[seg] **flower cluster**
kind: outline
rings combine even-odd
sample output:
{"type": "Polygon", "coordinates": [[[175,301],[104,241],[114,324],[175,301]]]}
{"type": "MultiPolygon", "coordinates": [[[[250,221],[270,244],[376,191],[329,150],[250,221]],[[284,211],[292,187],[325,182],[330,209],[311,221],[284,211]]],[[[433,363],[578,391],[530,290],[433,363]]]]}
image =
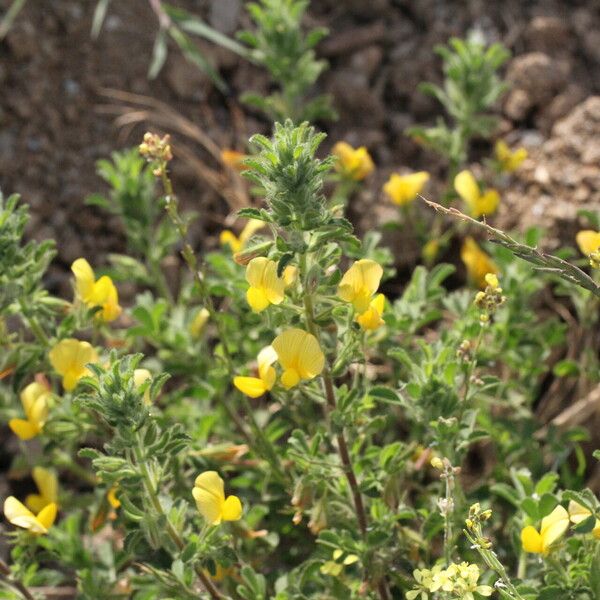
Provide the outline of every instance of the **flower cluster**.
{"type": "Polygon", "coordinates": [[[437,565],[430,569],[418,569],[413,572],[413,576],[417,584],[416,588],[406,593],[406,600],[427,600],[430,594],[438,592],[444,592],[455,598],[459,598],[463,600],[475,600],[475,593],[484,596],[491,596],[494,590],[491,586],[479,584],[480,572],[479,567],[475,564],[464,562],[458,564],[454,562],[444,569],[441,565],[437,565]]]}
{"type": "Polygon", "coordinates": [[[506,298],[502,293],[502,288],[500,287],[497,275],[493,273],[487,273],[484,278],[486,285],[485,290],[477,292],[474,302],[477,307],[482,311],[480,315],[480,321],[485,322],[489,321],[490,317],[496,312],[498,308],[506,302],[506,298]]]}

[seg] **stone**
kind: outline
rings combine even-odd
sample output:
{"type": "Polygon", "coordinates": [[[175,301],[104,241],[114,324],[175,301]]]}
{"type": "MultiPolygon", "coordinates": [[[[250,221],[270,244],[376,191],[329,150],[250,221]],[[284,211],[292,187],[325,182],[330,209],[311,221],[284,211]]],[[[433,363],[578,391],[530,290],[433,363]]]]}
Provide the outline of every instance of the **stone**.
{"type": "Polygon", "coordinates": [[[201,101],[205,100],[212,83],[208,75],[199,68],[190,63],[182,56],[172,52],[165,70],[167,83],[171,89],[179,98],[184,100],[201,101]]]}
{"type": "Polygon", "coordinates": [[[513,86],[515,90],[522,90],[527,94],[534,105],[539,105],[550,100],[566,86],[569,73],[569,65],[564,61],[557,60],[541,52],[532,52],[514,58],[508,66],[506,78],[513,86]]]}
{"type": "Polygon", "coordinates": [[[219,31],[226,34],[230,34],[236,31],[241,8],[241,4],[240,0],[212,0],[210,7],[209,18],[210,25],[219,31]]]}
{"type": "Polygon", "coordinates": [[[508,94],[504,103],[504,112],[508,118],[517,122],[525,120],[529,113],[533,105],[532,101],[527,92],[521,89],[512,89],[508,94]]]}
{"type": "Polygon", "coordinates": [[[555,17],[543,15],[534,17],[527,27],[524,34],[525,42],[530,50],[551,54],[560,53],[571,50],[574,44],[574,37],[567,21],[555,17]]]}

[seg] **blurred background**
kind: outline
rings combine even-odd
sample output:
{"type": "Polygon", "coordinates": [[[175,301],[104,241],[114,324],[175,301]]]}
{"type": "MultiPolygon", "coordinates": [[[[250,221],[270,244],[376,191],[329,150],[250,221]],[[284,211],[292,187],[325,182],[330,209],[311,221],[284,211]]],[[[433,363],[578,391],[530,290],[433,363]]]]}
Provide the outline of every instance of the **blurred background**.
{"type": "MultiPolygon", "coordinates": [[[[51,270],[50,289],[70,295],[68,266],[79,256],[92,257],[100,265],[106,252],[122,250],[123,239],[117,222],[83,201],[90,193],[106,191],[106,185],[96,174],[96,162],[117,149],[138,144],[146,129],[172,133],[177,154],[173,166],[176,186],[186,208],[200,212],[194,231],[197,245],[211,247],[218,243],[218,233],[248,197],[242,182],[218,162],[218,151],[227,147],[245,152],[247,138],[255,132],[270,132],[269,120],[239,101],[240,93],[250,90],[267,93],[271,82],[265,70],[216,45],[194,37],[194,43],[229,86],[226,94],[170,44],[166,63],[155,79],[147,77],[159,23],[155,0],[131,0],[110,3],[97,37],[91,35],[96,0],[29,0],[23,4],[0,44],[0,186],[5,195],[18,191],[31,208],[30,236],[58,239],[58,256],[51,270]]],[[[505,194],[496,226],[525,228],[535,223],[549,229],[545,243],[551,247],[574,237],[578,209],[600,207],[600,3],[596,0],[487,2],[483,0],[313,0],[306,16],[307,27],[324,26],[331,32],[317,47],[317,54],[330,64],[318,81],[316,92],[331,94],[340,119],[317,124],[329,134],[325,150],[341,139],[369,148],[378,169],[353,199],[349,213],[361,231],[391,219],[396,209],[381,198],[381,186],[393,169],[430,170],[434,183],[428,192],[435,197],[435,178],[442,175],[440,159],[404,134],[410,125],[432,123],[443,111],[437,102],[416,89],[420,81],[442,81],[441,61],[432,48],[474,30],[488,42],[500,41],[513,52],[505,73],[512,87],[497,108],[501,120],[497,136],[526,147],[530,156],[505,194]]],[[[170,3],[194,13],[215,29],[231,36],[241,29],[252,28],[242,0],[174,0],[170,3]]],[[[0,13],[6,14],[14,0],[1,0],[0,13]]]]}

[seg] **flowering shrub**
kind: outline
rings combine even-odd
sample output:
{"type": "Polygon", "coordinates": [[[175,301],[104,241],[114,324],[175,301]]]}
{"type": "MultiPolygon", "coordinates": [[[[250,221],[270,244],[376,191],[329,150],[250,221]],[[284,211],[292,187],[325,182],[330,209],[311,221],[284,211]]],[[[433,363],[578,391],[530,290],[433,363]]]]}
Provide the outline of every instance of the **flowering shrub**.
{"type": "MultiPolygon", "coordinates": [[[[344,211],[352,196],[377,168],[367,149],[338,141],[328,157],[320,147],[325,137],[302,119],[329,114],[327,98],[303,99],[324,66],[312,51],[323,31],[301,36],[300,21],[306,2],[263,0],[249,10],[258,32],[241,36],[280,87],[269,98],[248,99],[278,120],[272,136],[253,136],[248,155],[225,151],[222,161],[253,184],[257,203],[239,211],[239,227],[220,232],[218,250],[199,251],[187,236],[192,215],[182,213],[169,171],[174,155],[169,137],[147,133],[139,147],[98,163],[110,191],[87,200],[122,220],[128,253],[110,256],[110,265],[82,256],[71,264],[73,296],[69,301],[51,295],[43,279],[54,254],[54,242],[23,241],[28,209],[15,195],[0,202],[0,415],[15,452],[10,469],[15,489],[2,500],[11,561],[0,565],[2,599],[41,598],[54,586],[80,598],[300,600],[350,598],[429,600],[500,598],[507,600],[600,599],[600,501],[585,485],[587,432],[562,417],[547,425],[536,420],[533,407],[549,376],[584,391],[598,387],[600,225],[595,215],[574,240],[583,257],[565,249],[557,256],[536,249],[541,232],[533,229],[518,240],[488,224],[502,201],[500,189],[527,156],[499,141],[485,165],[467,165],[471,139],[492,134],[490,107],[506,88],[496,71],[508,56],[499,44],[488,48],[475,38],[439,50],[444,62],[445,85],[425,87],[443,104],[451,121],[411,133],[448,159],[448,181],[438,203],[420,200],[432,181],[428,172],[394,171],[382,188],[384,200],[397,206],[400,221],[413,225],[424,257],[399,287],[390,251],[380,245],[378,231],[359,238],[344,211]],[[566,343],[565,311],[583,329],[578,355],[555,361],[566,343]],[[435,263],[455,238],[460,261],[435,263]],[[552,312],[546,297],[565,299],[571,310],[552,312]],[[125,281],[135,285],[137,296],[119,295],[125,281]]],[[[190,16],[167,5],[168,34],[191,53],[181,31],[200,31],[190,16]]]]}
{"type": "MultiPolygon", "coordinates": [[[[485,252],[468,236],[461,254],[476,289],[442,287],[453,266],[417,267],[401,296],[387,300],[381,289],[393,273],[386,252],[358,241],[338,202],[331,205],[323,190],[334,160],[315,158],[323,135],[289,122],[277,125],[272,139],[256,135],[244,172],[260,188],[265,207],[242,209],[240,216],[249,219],[241,235],[224,231],[222,249],[200,257],[187,241],[187,217],[180,214],[169,174],[170,142],[148,133],[139,149],[149,165],[136,168],[143,182],[147,168],[164,189],[159,195],[145,184],[135,193],[164,206],[166,221],[159,212],[132,214],[125,222],[132,255],[116,258],[109,273],[98,277],[85,257],[72,263],[74,300],[68,303],[44,292],[42,277],[52,254],[52,243],[21,242],[27,211],[13,196],[2,207],[3,338],[6,350],[2,358],[2,413],[22,446],[13,466],[15,476],[32,475],[38,493],[4,499],[4,515],[11,526],[12,563],[2,574],[7,597],[33,597],[43,585],[74,585],[82,597],[265,598],[339,597],[418,598],[596,598],[600,556],[595,547],[600,511],[593,492],[581,488],[583,472],[570,469],[572,455],[581,457],[582,432],[551,429],[545,437],[530,435],[536,426],[531,410],[538,378],[547,370],[545,359],[562,342],[564,326],[540,316],[532,303],[537,291],[552,280],[580,302],[597,308],[598,290],[593,278],[577,288],[566,266],[530,277],[529,267],[500,246],[485,252]],[[189,273],[178,288],[151,278],[165,256],[178,244],[189,273]],[[141,291],[131,306],[119,305],[119,280],[138,272],[141,291]],[[139,224],[150,217],[147,228],[167,231],[155,251],[144,255],[139,224]],[[481,454],[486,476],[473,478],[469,461],[481,454]]],[[[340,173],[358,183],[372,166],[361,151],[339,149],[340,173]]],[[[467,171],[457,176],[457,190],[473,210],[483,193],[467,171]]],[[[419,173],[417,179],[388,184],[387,195],[412,196],[428,179],[419,173]]],[[[585,255],[595,256],[594,231],[583,231],[576,240],[585,255]]],[[[521,244],[509,238],[516,253],[533,261],[521,244]]],[[[597,359],[583,376],[597,382],[597,359]]],[[[111,212],[124,215],[115,190],[111,212]]],[[[118,169],[135,163],[132,155],[118,169]]],[[[539,253],[538,262],[553,258],[539,253]]]]}

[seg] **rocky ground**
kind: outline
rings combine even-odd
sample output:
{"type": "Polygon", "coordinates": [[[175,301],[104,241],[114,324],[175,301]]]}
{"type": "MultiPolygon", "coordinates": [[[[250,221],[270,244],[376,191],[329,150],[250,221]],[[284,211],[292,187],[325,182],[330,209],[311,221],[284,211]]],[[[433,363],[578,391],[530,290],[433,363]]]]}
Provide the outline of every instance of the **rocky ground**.
{"type": "MultiPolygon", "coordinates": [[[[307,20],[310,25],[326,25],[332,33],[319,47],[319,54],[331,63],[319,83],[320,91],[331,92],[340,120],[327,126],[329,146],[339,139],[368,146],[379,169],[350,207],[358,224],[372,225],[366,214],[385,220],[390,209],[382,203],[379,189],[391,171],[403,167],[428,170],[439,176],[444,173],[438,160],[403,134],[408,126],[431,122],[441,112],[436,102],[416,90],[419,81],[440,81],[440,63],[432,48],[475,27],[490,41],[502,41],[514,54],[505,71],[512,88],[498,108],[501,132],[510,142],[524,144],[531,154],[513,185],[506,189],[499,225],[521,227],[539,223],[548,227],[554,244],[558,233],[575,231],[578,208],[600,208],[600,5],[596,0],[547,0],[488,2],[481,0],[370,0],[313,0],[307,20]]],[[[187,205],[202,212],[203,218],[196,232],[199,244],[214,245],[215,234],[236,204],[234,192],[224,193],[213,145],[242,149],[249,134],[268,130],[268,123],[237,101],[241,91],[267,91],[269,82],[264,72],[209,44],[201,45],[233,90],[226,98],[173,48],[161,75],[151,82],[146,75],[158,22],[146,0],[113,1],[99,39],[91,39],[90,30],[95,1],[61,0],[41,4],[30,0],[0,47],[0,81],[4,90],[0,100],[0,186],[4,193],[19,192],[32,207],[31,235],[59,239],[59,255],[52,274],[57,288],[67,286],[67,266],[78,256],[91,256],[100,264],[106,252],[122,249],[122,237],[115,222],[93,207],[83,206],[86,195],[104,189],[95,172],[95,161],[118,148],[137,144],[148,124],[115,125],[115,116],[130,99],[107,97],[106,88],[154,98],[185,117],[201,134],[198,142],[189,146],[193,159],[176,161],[177,186],[187,205]]],[[[228,34],[249,25],[241,0],[182,0],[175,3],[203,16],[211,25],[228,34]]]]}

